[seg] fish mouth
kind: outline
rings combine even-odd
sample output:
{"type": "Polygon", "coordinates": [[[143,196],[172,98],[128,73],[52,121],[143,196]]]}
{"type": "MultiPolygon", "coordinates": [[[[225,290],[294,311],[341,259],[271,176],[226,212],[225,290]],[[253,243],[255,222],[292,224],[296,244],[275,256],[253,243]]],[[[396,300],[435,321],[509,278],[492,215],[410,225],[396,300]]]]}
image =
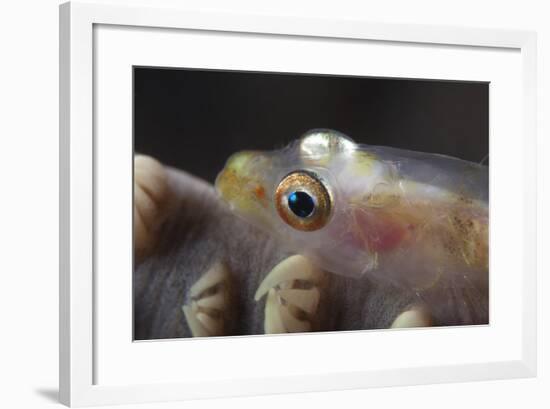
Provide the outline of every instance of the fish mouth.
{"type": "Polygon", "coordinates": [[[232,155],[227,161],[225,166],[216,178],[215,185],[216,190],[223,201],[228,204],[230,210],[247,220],[255,224],[265,225],[269,223],[270,194],[265,175],[269,172],[271,160],[261,152],[257,151],[242,151],[232,155]]]}
{"type": "Polygon", "coordinates": [[[215,181],[215,187],[217,191],[224,200],[229,202],[242,195],[244,189],[251,185],[252,179],[250,164],[256,155],[257,153],[253,151],[243,151],[231,155],[227,161],[225,166],[218,175],[215,181]]]}

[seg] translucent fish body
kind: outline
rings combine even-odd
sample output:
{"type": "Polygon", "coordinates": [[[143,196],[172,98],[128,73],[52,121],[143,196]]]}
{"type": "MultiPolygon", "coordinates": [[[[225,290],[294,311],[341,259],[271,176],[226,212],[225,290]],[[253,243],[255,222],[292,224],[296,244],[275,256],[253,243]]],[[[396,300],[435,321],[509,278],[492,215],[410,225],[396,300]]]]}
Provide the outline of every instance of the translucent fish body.
{"type": "MultiPolygon", "coordinates": [[[[358,277],[367,274],[390,280],[414,289],[424,289],[458,275],[474,281],[486,281],[488,268],[488,167],[446,156],[409,151],[387,147],[359,145],[343,134],[330,130],[312,130],[284,149],[267,152],[246,151],[233,155],[217,178],[216,187],[231,209],[249,222],[276,236],[289,251],[307,256],[322,268],[333,273],[358,277]],[[303,231],[289,224],[276,201],[276,193],[285,177],[294,172],[304,172],[320,182],[328,193],[330,209],[322,224],[311,231],[303,231]]],[[[313,204],[321,203],[320,198],[313,197],[313,204]]],[[[313,191],[306,186],[303,191],[313,191]]]]}

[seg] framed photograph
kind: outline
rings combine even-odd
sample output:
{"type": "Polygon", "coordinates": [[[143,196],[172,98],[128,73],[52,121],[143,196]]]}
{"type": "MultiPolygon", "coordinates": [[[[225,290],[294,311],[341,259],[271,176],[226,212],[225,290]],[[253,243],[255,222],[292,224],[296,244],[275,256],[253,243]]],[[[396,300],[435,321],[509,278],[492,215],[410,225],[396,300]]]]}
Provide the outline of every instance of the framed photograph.
{"type": "Polygon", "coordinates": [[[78,406],[406,385],[536,376],[536,351],[535,32],[516,31],[224,13],[69,2],[60,6],[60,394],[63,404],[78,406]]]}

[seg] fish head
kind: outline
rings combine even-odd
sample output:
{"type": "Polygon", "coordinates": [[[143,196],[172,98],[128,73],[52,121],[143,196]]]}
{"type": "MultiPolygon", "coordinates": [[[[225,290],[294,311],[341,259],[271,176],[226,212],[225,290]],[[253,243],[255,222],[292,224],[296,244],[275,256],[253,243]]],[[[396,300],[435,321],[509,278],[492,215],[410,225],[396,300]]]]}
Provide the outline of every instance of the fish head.
{"type": "Polygon", "coordinates": [[[254,151],[242,151],[231,156],[216,181],[216,189],[233,212],[271,235],[276,236],[289,251],[307,256],[324,269],[342,274],[356,276],[372,268],[377,256],[368,246],[353,246],[353,233],[355,220],[354,203],[358,194],[364,195],[366,186],[379,186],[391,179],[391,172],[385,163],[363,149],[347,136],[337,131],[322,129],[316,129],[308,132],[285,148],[268,152],[254,151]]]}

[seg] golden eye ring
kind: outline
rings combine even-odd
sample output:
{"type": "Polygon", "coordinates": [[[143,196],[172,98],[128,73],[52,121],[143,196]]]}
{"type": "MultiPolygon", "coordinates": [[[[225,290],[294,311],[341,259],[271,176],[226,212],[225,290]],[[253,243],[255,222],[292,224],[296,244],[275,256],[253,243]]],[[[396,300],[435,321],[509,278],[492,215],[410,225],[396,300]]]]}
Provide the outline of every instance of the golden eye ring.
{"type": "Polygon", "coordinates": [[[332,196],[329,190],[323,182],[315,173],[305,170],[299,170],[286,175],[279,183],[275,192],[275,202],[277,211],[279,215],[285,223],[298,230],[305,231],[313,231],[318,230],[325,226],[330,218],[332,211],[332,196]]]}

